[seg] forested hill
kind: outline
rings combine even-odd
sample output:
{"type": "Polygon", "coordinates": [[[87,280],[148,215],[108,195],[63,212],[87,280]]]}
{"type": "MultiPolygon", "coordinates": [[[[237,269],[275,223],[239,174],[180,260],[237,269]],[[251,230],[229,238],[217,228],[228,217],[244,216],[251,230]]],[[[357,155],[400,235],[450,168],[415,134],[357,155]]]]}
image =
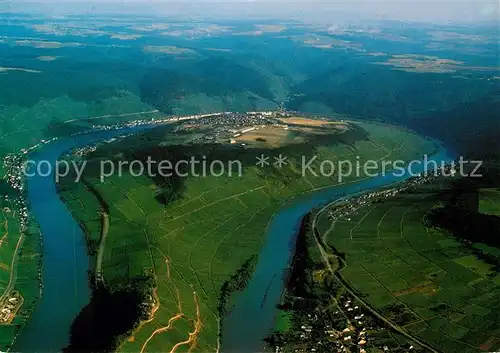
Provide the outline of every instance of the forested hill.
{"type": "Polygon", "coordinates": [[[500,92],[491,85],[485,85],[484,80],[458,78],[454,75],[430,73],[418,73],[390,70],[382,66],[358,62],[357,65],[346,63],[301,83],[294,88],[296,93],[287,106],[291,109],[323,114],[337,113],[380,120],[395,124],[407,126],[422,133],[445,141],[449,146],[460,154],[472,157],[480,156],[486,158],[500,156],[500,144],[497,137],[500,133],[500,92]]]}
{"type": "Polygon", "coordinates": [[[459,104],[458,107],[446,112],[438,113],[413,119],[409,122],[409,126],[417,129],[437,138],[444,140],[456,149],[470,157],[499,159],[500,155],[500,92],[498,93],[476,101],[463,103],[459,104]]]}

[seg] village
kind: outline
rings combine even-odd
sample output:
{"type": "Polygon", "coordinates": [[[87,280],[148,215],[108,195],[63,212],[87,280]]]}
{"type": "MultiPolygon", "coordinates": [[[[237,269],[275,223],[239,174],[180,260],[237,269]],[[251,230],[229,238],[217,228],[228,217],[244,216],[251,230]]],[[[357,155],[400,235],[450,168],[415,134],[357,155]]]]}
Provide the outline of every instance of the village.
{"type": "Polygon", "coordinates": [[[434,179],[444,174],[453,175],[454,173],[454,167],[451,165],[446,165],[442,168],[440,168],[436,171],[430,171],[423,173],[416,177],[413,177],[402,183],[392,188],[379,190],[367,193],[360,196],[352,197],[348,199],[344,199],[330,206],[328,211],[329,219],[333,221],[339,219],[345,219],[347,216],[347,220],[350,221],[349,215],[354,213],[361,207],[382,201],[387,198],[393,197],[400,193],[410,189],[430,182],[434,179]]]}
{"type": "Polygon", "coordinates": [[[17,312],[22,305],[23,301],[21,294],[17,290],[12,292],[4,295],[3,299],[0,303],[0,325],[4,324],[10,324],[15,317],[17,312]]]}
{"type": "Polygon", "coordinates": [[[277,127],[285,130],[289,127],[277,119],[292,115],[291,113],[282,111],[278,112],[268,111],[263,112],[249,112],[245,113],[229,112],[222,113],[188,119],[183,123],[175,128],[173,132],[187,132],[196,130],[201,132],[190,142],[197,143],[223,143],[238,144],[245,146],[245,142],[239,142],[238,138],[245,134],[261,128],[270,127],[277,127]],[[206,132],[203,133],[204,127],[209,127],[206,132]]]}
{"type": "Polygon", "coordinates": [[[353,297],[348,294],[343,294],[336,300],[336,304],[319,310],[315,310],[309,314],[301,317],[300,329],[288,335],[285,344],[274,346],[275,353],[293,352],[298,353],[334,353],[366,353],[369,347],[377,349],[381,352],[409,353],[421,351],[416,347],[410,344],[395,345],[391,338],[391,330],[353,297]]]}

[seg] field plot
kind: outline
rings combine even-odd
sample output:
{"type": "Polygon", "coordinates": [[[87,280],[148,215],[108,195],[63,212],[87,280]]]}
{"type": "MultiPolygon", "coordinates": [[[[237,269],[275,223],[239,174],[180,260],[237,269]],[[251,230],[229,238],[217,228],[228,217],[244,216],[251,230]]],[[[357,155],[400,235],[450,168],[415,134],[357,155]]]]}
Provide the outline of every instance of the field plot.
{"type": "Polygon", "coordinates": [[[329,129],[338,129],[344,132],[349,126],[343,121],[336,121],[322,120],[307,118],[299,116],[290,117],[279,119],[283,122],[289,124],[298,126],[319,127],[323,127],[329,129]]]}
{"type": "Polygon", "coordinates": [[[481,189],[479,195],[479,210],[481,213],[500,216],[500,189],[481,189]]]}
{"type": "Polygon", "coordinates": [[[336,220],[331,231],[332,223],[324,212],[318,225],[320,233],[324,234],[327,244],[346,255],[346,267],[340,272],[343,278],[378,311],[391,321],[443,352],[463,352],[494,351],[500,349],[500,276],[492,266],[475,256],[471,248],[464,247],[456,240],[443,232],[425,227],[423,221],[424,215],[440,201],[435,197],[444,186],[437,182],[419,188],[417,192],[405,192],[383,202],[361,208],[347,219],[336,220]]]}
{"type": "MultiPolygon", "coordinates": [[[[256,149],[196,146],[203,153],[215,153],[210,158],[233,159],[234,155],[247,162],[242,177],[226,176],[188,177],[178,185],[162,185],[147,176],[135,177],[129,174],[110,177],[101,183],[96,175],[85,173],[84,178],[86,185],[73,185],[71,178],[60,186],[61,195],[85,230],[88,238],[95,242],[95,248],[103,249],[103,276],[107,286],[119,286],[145,274],[153,274],[156,284],[154,291],[155,302],[150,319],[144,321],[122,341],[118,350],[125,352],[171,352],[182,351],[213,352],[217,350],[220,319],[218,309],[221,287],[248,259],[257,254],[265,237],[266,229],[274,213],[289,199],[316,189],[338,184],[337,177],[300,177],[301,152],[309,155],[316,154],[322,159],[339,160],[343,159],[380,160],[389,156],[406,160],[420,158],[425,153],[432,153],[435,147],[433,143],[407,131],[381,124],[359,124],[368,134],[368,138],[347,144],[339,143],[333,136],[331,145],[315,146],[311,144],[273,150],[276,154],[287,153],[289,165],[280,170],[274,168],[262,169],[254,165],[255,159],[263,151],[256,149]],[[109,214],[109,229],[104,246],[98,247],[102,204],[95,200],[105,200],[109,214]]],[[[185,146],[166,146],[152,139],[151,143],[175,154],[176,149],[185,153],[194,152],[185,146]]],[[[357,176],[351,176],[343,182],[353,182],[357,176]]],[[[128,143],[120,140],[122,148],[128,143]]],[[[141,151],[134,151],[135,158],[141,151]]]]}

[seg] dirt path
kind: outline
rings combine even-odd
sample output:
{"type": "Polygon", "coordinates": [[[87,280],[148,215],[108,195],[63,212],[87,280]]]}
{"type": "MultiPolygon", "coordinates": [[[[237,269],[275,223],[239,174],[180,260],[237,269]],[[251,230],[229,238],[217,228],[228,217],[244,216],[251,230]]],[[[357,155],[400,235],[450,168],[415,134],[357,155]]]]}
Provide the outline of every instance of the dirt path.
{"type": "Polygon", "coordinates": [[[180,313],[170,318],[168,322],[168,326],[160,328],[154,331],[151,335],[145,342],[141,349],[140,353],[143,353],[147,346],[149,342],[153,339],[155,335],[160,333],[163,332],[171,330],[175,321],[176,321],[184,317],[184,315],[180,313]]]}
{"type": "Polygon", "coordinates": [[[180,347],[185,345],[189,345],[188,353],[191,353],[194,348],[196,348],[197,341],[197,337],[200,331],[201,331],[202,323],[200,309],[196,292],[193,292],[195,305],[196,305],[196,312],[197,318],[195,323],[194,324],[194,331],[189,333],[189,338],[185,341],[177,343],[172,349],[169,353],[175,353],[176,350],[180,347]]]}
{"type": "MultiPolygon", "coordinates": [[[[159,328],[152,332],[152,333],[144,343],[141,348],[140,353],[144,353],[150,341],[158,334],[172,330],[175,322],[182,319],[187,319],[194,322],[194,327],[193,332],[190,332],[187,340],[175,344],[170,353],[174,353],[180,346],[189,345],[188,353],[190,352],[196,347],[198,335],[201,330],[202,323],[200,307],[197,294],[193,290],[193,296],[196,309],[196,321],[188,318],[184,313],[182,307],[182,303],[179,291],[177,287],[171,278],[170,259],[164,255],[165,259],[167,279],[171,281],[177,294],[178,300],[178,313],[171,317],[168,322],[167,326],[159,328]]],[[[139,330],[145,324],[153,321],[155,312],[160,308],[159,298],[156,295],[156,290],[155,295],[157,298],[157,302],[152,311],[152,315],[150,319],[143,322],[135,331],[135,335],[139,330]]]]}

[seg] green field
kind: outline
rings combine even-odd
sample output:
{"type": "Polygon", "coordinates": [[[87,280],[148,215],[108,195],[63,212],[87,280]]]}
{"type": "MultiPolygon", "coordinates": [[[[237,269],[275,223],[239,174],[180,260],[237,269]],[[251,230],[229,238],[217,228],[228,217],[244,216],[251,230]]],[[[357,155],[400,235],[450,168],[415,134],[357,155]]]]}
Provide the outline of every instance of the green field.
{"type": "Polygon", "coordinates": [[[479,212],[486,214],[500,216],[500,189],[485,189],[480,189],[479,196],[479,212]]]}
{"type": "MultiPolygon", "coordinates": [[[[164,204],[158,201],[158,195],[163,195],[165,186],[147,177],[113,176],[101,183],[90,167],[83,177],[109,206],[110,229],[106,239],[103,266],[104,278],[107,286],[118,286],[142,275],[152,273],[156,281],[159,306],[151,321],[144,323],[124,340],[119,350],[130,352],[154,352],[189,347],[198,351],[216,351],[220,319],[217,309],[221,286],[232,275],[253,255],[258,253],[272,215],[290,198],[336,183],[336,177],[299,177],[300,152],[319,155],[319,160],[349,158],[354,160],[358,154],[361,160],[390,158],[399,159],[415,159],[434,150],[435,144],[408,131],[387,125],[363,123],[361,127],[368,133],[368,139],[356,141],[349,145],[337,143],[337,136],[331,136],[331,144],[316,145],[312,142],[302,146],[287,147],[273,152],[287,153],[290,165],[280,170],[274,168],[262,169],[252,165],[261,151],[250,149],[219,147],[212,149],[204,147],[163,146],[158,153],[188,150],[182,153],[211,153],[210,157],[230,158],[236,156],[247,162],[242,177],[223,177],[187,178],[178,186],[177,197],[164,204]],[[201,321],[201,331],[197,329],[201,321]]],[[[84,185],[67,180],[61,184],[61,194],[73,213],[82,223],[96,249],[100,239],[100,205],[84,185]]],[[[126,151],[128,144],[136,146],[138,137],[132,137],[130,143],[125,140],[97,151],[96,157],[121,150],[126,151]]],[[[161,141],[168,141],[168,137],[158,133],[151,136],[147,146],[158,146],[161,141]]],[[[142,152],[134,148],[134,157],[152,151],[145,145],[142,152]]],[[[356,177],[350,177],[343,182],[352,182],[356,177]]],[[[149,139],[139,137],[140,142],[149,139]]]]}
{"type": "Polygon", "coordinates": [[[495,268],[478,257],[471,247],[466,247],[446,232],[424,226],[423,219],[428,211],[443,201],[438,195],[447,189],[447,185],[441,181],[420,187],[414,192],[408,191],[382,202],[362,207],[347,219],[337,220],[333,225],[325,212],[320,215],[318,227],[327,244],[346,256],[346,265],[340,272],[343,279],[376,310],[411,334],[443,352],[463,352],[494,351],[500,349],[500,276],[495,268]]]}

